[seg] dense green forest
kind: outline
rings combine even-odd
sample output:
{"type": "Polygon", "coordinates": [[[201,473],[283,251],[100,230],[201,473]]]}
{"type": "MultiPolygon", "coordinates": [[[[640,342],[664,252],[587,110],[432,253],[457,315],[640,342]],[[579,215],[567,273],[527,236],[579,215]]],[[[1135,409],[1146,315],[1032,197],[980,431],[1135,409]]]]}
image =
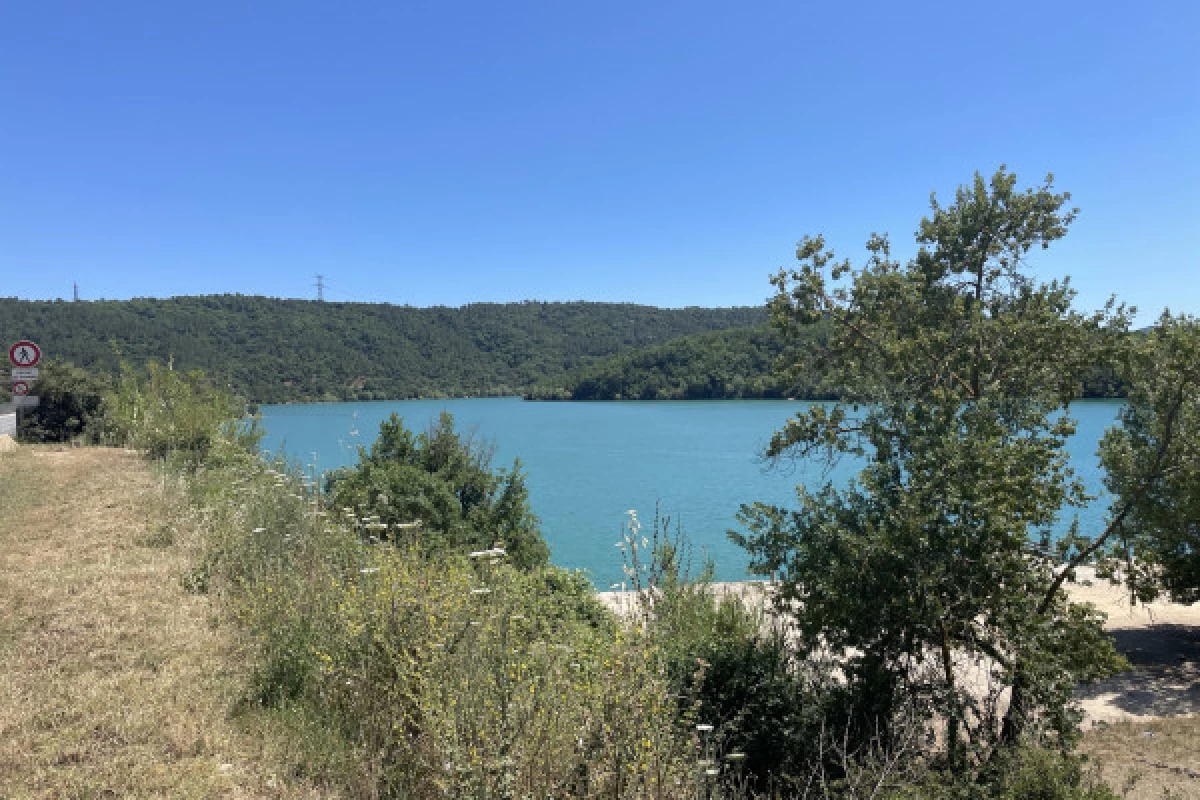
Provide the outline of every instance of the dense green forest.
{"type": "Polygon", "coordinates": [[[764,308],[666,309],[630,304],[532,302],[423,308],[385,304],[317,302],[237,295],[69,303],[0,298],[0,342],[32,337],[47,355],[98,372],[115,373],[120,358],[139,365],[151,360],[172,361],[177,368],[201,368],[255,402],[395,399],[412,397],[517,394],[535,384],[624,351],[706,331],[761,325],[766,318],[764,308]]]}
{"type": "Polygon", "coordinates": [[[616,355],[593,364],[541,382],[526,393],[526,399],[547,400],[623,400],[738,399],[778,398],[787,396],[822,397],[817,386],[789,383],[774,372],[775,365],[784,350],[784,341],[778,333],[766,326],[699,333],[616,355]]]}
{"type": "MultiPolygon", "coordinates": [[[[776,370],[782,355],[818,345],[825,335],[825,326],[817,326],[788,342],[774,328],[763,326],[704,332],[617,354],[587,366],[539,382],[524,394],[527,400],[649,400],[797,398],[809,400],[827,400],[839,397],[838,387],[820,383],[816,373],[793,371],[785,375],[776,370]]],[[[1123,395],[1125,388],[1111,367],[1092,369],[1079,388],[1083,397],[1114,397],[1123,395]]]]}

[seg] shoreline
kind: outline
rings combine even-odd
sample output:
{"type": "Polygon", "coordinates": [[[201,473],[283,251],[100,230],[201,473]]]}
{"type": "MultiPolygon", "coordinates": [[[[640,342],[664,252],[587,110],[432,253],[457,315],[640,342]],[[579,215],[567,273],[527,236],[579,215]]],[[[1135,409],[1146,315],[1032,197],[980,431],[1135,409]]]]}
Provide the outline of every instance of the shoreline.
{"type": "MultiPolygon", "coordinates": [[[[1105,630],[1113,637],[1116,648],[1130,661],[1130,670],[1094,684],[1077,687],[1076,695],[1084,712],[1084,728],[1126,721],[1147,722],[1158,718],[1200,716],[1200,602],[1189,605],[1162,599],[1147,604],[1131,602],[1126,589],[1096,576],[1094,567],[1078,567],[1076,582],[1064,585],[1072,602],[1090,604],[1106,615],[1105,630]]],[[[771,588],[769,580],[711,583],[717,595],[735,594],[745,600],[761,602],[771,588]]],[[[634,611],[637,593],[628,590],[597,592],[596,597],[619,616],[634,611]]]]}

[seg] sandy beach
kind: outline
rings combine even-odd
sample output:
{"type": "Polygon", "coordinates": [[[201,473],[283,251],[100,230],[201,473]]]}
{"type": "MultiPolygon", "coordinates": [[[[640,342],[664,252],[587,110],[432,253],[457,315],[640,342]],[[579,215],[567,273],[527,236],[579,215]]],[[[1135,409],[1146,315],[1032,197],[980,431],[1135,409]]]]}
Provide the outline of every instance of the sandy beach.
{"type": "MultiPolygon", "coordinates": [[[[1131,605],[1128,593],[1104,580],[1098,579],[1090,568],[1079,568],[1079,582],[1067,586],[1073,601],[1090,603],[1107,615],[1107,628],[1113,636],[1117,647],[1130,661],[1133,670],[1096,684],[1079,688],[1079,695],[1086,714],[1085,727],[1099,723],[1195,714],[1200,711],[1200,604],[1186,605],[1165,601],[1131,605]]],[[[764,597],[770,586],[763,582],[714,583],[714,590],[721,594],[736,593],[748,599],[764,597]]],[[[635,601],[633,592],[599,592],[600,600],[617,612],[627,612],[635,601]]]]}

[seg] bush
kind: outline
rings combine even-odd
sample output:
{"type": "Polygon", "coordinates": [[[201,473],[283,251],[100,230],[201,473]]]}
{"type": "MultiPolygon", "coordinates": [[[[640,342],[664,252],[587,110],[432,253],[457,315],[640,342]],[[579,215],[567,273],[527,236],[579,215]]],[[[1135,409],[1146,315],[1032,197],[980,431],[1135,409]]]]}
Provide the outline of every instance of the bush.
{"type": "Polygon", "coordinates": [[[326,490],[334,507],[350,509],[361,518],[370,517],[391,531],[379,536],[397,538],[396,526],[419,522],[421,546],[428,552],[485,550],[499,544],[506,552],[509,562],[527,570],[547,564],[549,551],[538,529],[538,521],[530,509],[524,475],[517,461],[510,470],[491,470],[491,449],[470,435],[456,434],[451,414],[443,413],[438,422],[425,432],[414,436],[395,413],[381,424],[379,439],[368,450],[360,448],[358,465],[334,472],[326,479],[326,490]]]}
{"type": "Polygon", "coordinates": [[[681,528],[671,533],[670,522],[657,514],[645,535],[636,513],[631,510],[622,541],[626,576],[639,598],[640,621],[659,650],[681,720],[699,728],[707,758],[724,782],[735,781],[740,788],[760,791],[781,790],[792,785],[791,775],[807,775],[819,754],[829,678],[795,661],[784,631],[768,610],[766,595],[720,594],[711,582],[712,564],[705,564],[696,578],[691,577],[693,551],[681,528]]]}
{"type": "Polygon", "coordinates": [[[80,438],[95,442],[98,438],[102,422],[104,398],[110,387],[104,379],[61,361],[50,360],[39,366],[39,376],[33,391],[39,399],[39,405],[23,412],[18,434],[20,439],[30,442],[65,442],[80,438]]]}
{"type": "Polygon", "coordinates": [[[244,406],[229,390],[216,386],[200,371],[177,372],[171,366],[150,362],[142,378],[128,364],[123,364],[115,390],[107,398],[105,408],[105,435],[110,442],[144,451],[151,458],[161,459],[170,456],[193,466],[209,459],[254,451],[261,434],[254,422],[243,422],[244,406]]]}
{"type": "Polygon", "coordinates": [[[1118,795],[1100,781],[1096,770],[1088,770],[1085,757],[1052,750],[1028,743],[999,751],[976,781],[966,782],[961,775],[934,772],[927,775],[918,793],[911,796],[939,800],[1117,800],[1118,795]]]}
{"type": "Polygon", "coordinates": [[[191,474],[193,519],[206,531],[205,584],[238,623],[254,655],[241,710],[288,729],[296,770],[343,786],[353,794],[392,797],[581,796],[695,796],[697,756],[692,738],[681,731],[656,643],[622,627],[597,602],[585,577],[554,568],[521,569],[496,551],[473,558],[445,550],[431,553],[415,541],[371,545],[337,514],[327,514],[293,475],[249,461],[205,466],[191,474]],[[320,750],[338,755],[319,759],[320,750]]]}

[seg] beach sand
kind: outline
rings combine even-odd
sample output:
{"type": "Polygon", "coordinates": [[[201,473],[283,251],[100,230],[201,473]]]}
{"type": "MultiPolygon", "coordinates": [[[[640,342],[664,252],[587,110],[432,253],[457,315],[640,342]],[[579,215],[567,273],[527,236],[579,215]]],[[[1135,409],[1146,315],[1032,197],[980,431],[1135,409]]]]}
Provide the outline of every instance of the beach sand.
{"type": "MultiPolygon", "coordinates": [[[[1097,578],[1091,568],[1079,568],[1079,582],[1066,586],[1073,601],[1092,604],[1108,616],[1106,628],[1113,636],[1117,647],[1131,662],[1132,670],[1099,683],[1081,687],[1078,692],[1085,712],[1085,727],[1098,723],[1195,714],[1200,711],[1200,603],[1189,606],[1165,601],[1131,605],[1128,593],[1119,587],[1097,578]]],[[[720,594],[738,594],[749,600],[761,602],[770,585],[760,582],[714,583],[714,590],[720,594]]],[[[633,592],[601,592],[598,597],[610,608],[619,613],[627,613],[636,601],[633,592]]]]}

